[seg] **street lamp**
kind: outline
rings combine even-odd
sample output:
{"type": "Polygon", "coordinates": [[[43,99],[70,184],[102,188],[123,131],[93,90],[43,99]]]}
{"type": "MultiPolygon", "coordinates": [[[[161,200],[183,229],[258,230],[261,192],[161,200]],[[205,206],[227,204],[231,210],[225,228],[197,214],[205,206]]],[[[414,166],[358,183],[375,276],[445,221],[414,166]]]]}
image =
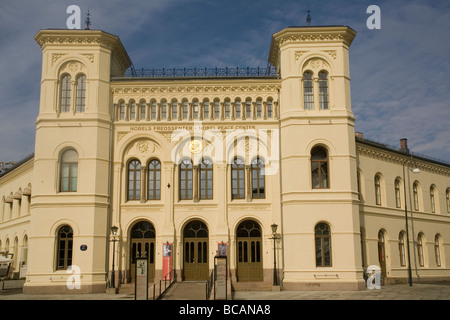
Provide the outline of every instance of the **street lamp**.
{"type": "MultiPolygon", "coordinates": [[[[407,207],[406,188],[406,184],[405,167],[406,159],[403,163],[403,172],[404,192],[405,212],[406,233],[407,237],[407,242],[408,262],[408,276],[409,286],[412,286],[412,274],[411,267],[410,248],[409,237],[408,218],[407,207]]],[[[411,171],[414,173],[418,173],[421,171],[417,168],[415,168],[411,171]]]]}
{"type": "Polygon", "coordinates": [[[113,242],[113,248],[112,265],[112,269],[111,278],[112,288],[115,288],[115,242],[119,241],[116,239],[118,228],[117,226],[112,226],[111,228],[111,232],[113,236],[113,240],[109,240],[113,242]]]}
{"type": "Polygon", "coordinates": [[[274,241],[274,266],[273,281],[273,285],[278,287],[277,265],[276,267],[276,239],[279,239],[276,237],[276,233],[278,225],[274,223],[274,224],[271,225],[273,237],[269,239],[273,239],[274,241]]]}

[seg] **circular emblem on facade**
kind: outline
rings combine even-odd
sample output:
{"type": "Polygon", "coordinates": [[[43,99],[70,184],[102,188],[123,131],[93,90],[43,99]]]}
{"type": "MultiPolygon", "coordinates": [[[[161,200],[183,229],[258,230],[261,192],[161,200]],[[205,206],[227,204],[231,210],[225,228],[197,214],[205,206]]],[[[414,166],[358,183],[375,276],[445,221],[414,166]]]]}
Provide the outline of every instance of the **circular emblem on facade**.
{"type": "Polygon", "coordinates": [[[141,141],[137,143],[136,147],[138,151],[142,153],[146,153],[153,152],[153,144],[149,141],[141,141]]]}
{"type": "Polygon", "coordinates": [[[202,141],[196,140],[192,140],[190,143],[190,149],[191,153],[195,153],[193,154],[200,153],[202,150],[203,146],[202,141]]]}
{"type": "Polygon", "coordinates": [[[322,63],[319,59],[313,59],[315,60],[311,60],[310,64],[312,68],[315,68],[316,69],[321,67],[322,63]]]}
{"type": "Polygon", "coordinates": [[[86,244],[82,244],[80,247],[81,252],[82,251],[86,251],[87,249],[87,245],[86,244]]]}
{"type": "Polygon", "coordinates": [[[81,69],[81,68],[80,64],[76,62],[71,62],[73,63],[69,63],[68,68],[71,71],[75,72],[81,69]]]}

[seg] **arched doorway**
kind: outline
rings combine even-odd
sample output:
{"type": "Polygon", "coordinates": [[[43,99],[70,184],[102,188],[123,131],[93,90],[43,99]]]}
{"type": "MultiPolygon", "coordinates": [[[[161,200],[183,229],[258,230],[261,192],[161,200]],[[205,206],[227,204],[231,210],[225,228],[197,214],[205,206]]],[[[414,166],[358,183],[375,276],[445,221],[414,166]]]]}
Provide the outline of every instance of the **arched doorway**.
{"type": "Polygon", "coordinates": [[[385,281],[387,276],[386,267],[386,262],[385,241],[385,232],[381,229],[378,234],[378,252],[379,262],[381,270],[381,284],[384,284],[385,281]]]}
{"type": "Polygon", "coordinates": [[[188,223],[185,227],[183,232],[184,244],[184,257],[183,276],[183,280],[188,281],[200,281],[207,280],[209,275],[208,248],[208,230],[206,225],[200,221],[196,220],[188,223]]]}
{"type": "Polygon", "coordinates": [[[261,229],[258,223],[252,220],[245,220],[238,225],[236,234],[238,238],[236,242],[237,246],[236,250],[237,254],[237,281],[263,281],[262,242],[261,229]]]}
{"type": "Polygon", "coordinates": [[[136,258],[148,258],[148,274],[149,282],[153,282],[155,274],[155,235],[156,235],[154,227],[150,222],[144,221],[140,221],[135,224],[132,229],[130,234],[131,240],[130,250],[131,252],[131,264],[130,266],[131,278],[134,283],[135,278],[136,266],[136,258]]]}

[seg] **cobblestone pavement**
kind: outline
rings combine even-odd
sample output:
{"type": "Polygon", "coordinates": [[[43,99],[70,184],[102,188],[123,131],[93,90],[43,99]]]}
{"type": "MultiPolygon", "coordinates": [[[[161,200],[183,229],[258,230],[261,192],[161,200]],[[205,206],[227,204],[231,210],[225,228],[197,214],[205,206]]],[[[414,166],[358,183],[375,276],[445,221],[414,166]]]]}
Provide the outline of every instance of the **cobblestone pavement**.
{"type": "MultiPolygon", "coordinates": [[[[411,287],[407,284],[388,285],[383,286],[379,289],[355,291],[283,291],[279,292],[265,291],[257,291],[233,292],[233,300],[450,300],[450,283],[431,284],[421,283],[416,283],[411,287]]],[[[6,289],[0,291],[0,300],[134,300],[134,294],[116,294],[112,293],[92,294],[65,294],[57,295],[47,294],[31,295],[22,293],[22,289],[6,289]]]]}

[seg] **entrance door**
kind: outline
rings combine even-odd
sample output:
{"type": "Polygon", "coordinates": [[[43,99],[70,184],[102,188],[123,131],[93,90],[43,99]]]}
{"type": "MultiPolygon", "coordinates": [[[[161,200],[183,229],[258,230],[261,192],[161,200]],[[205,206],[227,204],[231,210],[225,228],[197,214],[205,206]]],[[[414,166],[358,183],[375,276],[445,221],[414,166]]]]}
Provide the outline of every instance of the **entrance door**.
{"type": "Polygon", "coordinates": [[[206,226],[203,222],[197,221],[192,221],[184,228],[184,263],[183,272],[185,281],[202,281],[207,280],[209,276],[208,247],[208,231],[206,226]]]}
{"type": "Polygon", "coordinates": [[[382,283],[383,285],[387,275],[386,270],[386,260],[385,247],[385,243],[384,232],[380,229],[378,236],[378,250],[379,262],[381,270],[381,285],[382,283]]]}
{"type": "Polygon", "coordinates": [[[262,249],[261,231],[259,226],[256,222],[249,220],[243,222],[238,226],[237,233],[237,275],[238,281],[263,281],[262,249]]]}
{"type": "Polygon", "coordinates": [[[148,274],[149,282],[153,282],[155,275],[155,231],[152,224],[148,222],[143,221],[138,223],[133,227],[131,235],[131,261],[130,268],[131,278],[134,283],[135,278],[136,266],[136,258],[148,258],[148,274]]]}

